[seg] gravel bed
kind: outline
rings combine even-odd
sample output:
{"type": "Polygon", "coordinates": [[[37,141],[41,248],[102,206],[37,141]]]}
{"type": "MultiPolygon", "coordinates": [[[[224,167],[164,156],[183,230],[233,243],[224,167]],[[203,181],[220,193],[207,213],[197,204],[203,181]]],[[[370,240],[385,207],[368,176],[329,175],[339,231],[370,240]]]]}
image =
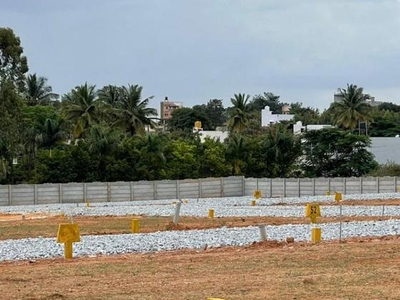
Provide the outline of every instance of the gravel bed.
{"type": "MultiPolygon", "coordinates": [[[[142,234],[95,235],[81,237],[81,243],[74,243],[74,257],[120,254],[124,253],[145,252],[164,251],[180,249],[201,249],[206,245],[210,247],[235,246],[244,246],[260,240],[260,231],[257,225],[243,228],[226,228],[184,231],[171,231],[142,234]]],[[[29,238],[16,240],[6,240],[0,242],[0,261],[19,260],[26,260],[63,257],[63,244],[57,244],[55,238],[29,238]]],[[[350,222],[342,224],[342,238],[350,237],[394,235],[400,234],[400,220],[388,220],[386,221],[364,222],[350,222]]],[[[266,226],[268,239],[275,240],[284,240],[288,237],[294,237],[296,241],[305,241],[310,240],[311,224],[295,225],[290,225],[266,226]]],[[[339,239],[339,223],[318,224],[322,231],[323,240],[339,239]]]]}
{"type": "MultiPolygon", "coordinates": [[[[181,205],[180,216],[190,216],[203,217],[208,216],[208,209],[214,209],[215,217],[248,217],[253,216],[300,217],[304,217],[305,206],[299,206],[281,205],[282,201],[286,204],[304,204],[310,202],[330,203],[334,202],[333,196],[316,196],[312,197],[290,198],[277,199],[275,198],[266,198],[257,200],[257,206],[250,206],[252,197],[215,198],[203,199],[185,199],[181,205]]],[[[89,208],[84,203],[66,204],[32,205],[22,206],[4,206],[0,207],[0,213],[14,213],[23,214],[34,213],[63,214],[69,216],[114,216],[135,215],[158,216],[172,216],[175,211],[175,206],[178,200],[153,200],[149,201],[116,202],[100,203],[91,203],[89,208]]],[[[400,207],[396,206],[342,206],[342,216],[400,216],[400,207]]],[[[360,200],[391,199],[400,198],[400,193],[388,193],[384,194],[371,194],[347,195],[345,199],[360,200]]],[[[321,215],[328,217],[332,217],[339,216],[340,207],[336,206],[321,206],[321,215]]]]}
{"type": "MultiPolygon", "coordinates": [[[[169,231],[150,233],[107,235],[81,236],[81,243],[74,244],[74,256],[92,256],[139,252],[165,251],[179,249],[202,249],[205,245],[209,247],[238,246],[248,245],[260,239],[260,231],[258,225],[242,228],[224,228],[201,230],[179,231],[169,231]]],[[[214,209],[216,217],[221,216],[267,216],[304,217],[304,206],[284,206],[276,204],[283,202],[288,204],[297,203],[305,203],[315,201],[322,202],[333,202],[333,196],[318,196],[312,197],[273,199],[263,199],[257,200],[257,206],[250,206],[251,197],[241,197],[217,199],[186,199],[181,206],[181,216],[207,216],[209,209],[214,209]]],[[[173,216],[177,200],[156,200],[113,203],[92,203],[89,208],[84,204],[61,204],[26,206],[10,206],[0,207],[0,213],[19,213],[24,214],[37,212],[54,214],[99,216],[106,215],[142,215],[173,216]]],[[[0,241],[0,261],[17,260],[26,260],[62,257],[64,252],[62,244],[57,244],[55,238],[29,238],[25,239],[0,241]]],[[[400,234],[400,220],[393,219],[384,221],[344,222],[342,226],[342,237],[380,236],[400,234]]],[[[284,240],[288,237],[294,237],[296,241],[309,241],[312,224],[289,225],[266,226],[268,239],[277,240],[284,240]]],[[[382,216],[383,206],[342,206],[344,216],[382,216]]],[[[323,240],[339,239],[339,223],[317,224],[322,230],[323,240]]],[[[391,199],[400,198],[400,193],[347,195],[346,199],[358,200],[379,199],[391,199]]],[[[339,206],[322,206],[321,210],[322,216],[339,216],[339,206]]],[[[387,216],[400,216],[400,209],[396,206],[386,206],[383,213],[387,216]]]]}

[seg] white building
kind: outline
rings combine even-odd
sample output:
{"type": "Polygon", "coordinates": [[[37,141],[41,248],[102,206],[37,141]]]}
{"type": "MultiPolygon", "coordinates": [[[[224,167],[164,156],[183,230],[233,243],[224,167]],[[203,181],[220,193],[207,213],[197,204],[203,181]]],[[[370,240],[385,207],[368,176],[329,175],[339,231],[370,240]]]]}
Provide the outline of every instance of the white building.
{"type": "Polygon", "coordinates": [[[289,121],[293,119],[294,117],[294,115],[288,114],[272,114],[272,112],[270,110],[269,106],[265,106],[265,108],[261,110],[261,126],[265,127],[282,121],[289,121]]]}
{"type": "Polygon", "coordinates": [[[214,140],[219,140],[222,142],[223,142],[228,138],[229,132],[226,130],[218,130],[218,128],[214,131],[204,131],[202,127],[202,125],[200,121],[196,121],[195,124],[195,126],[193,128],[193,132],[198,132],[202,143],[203,142],[204,142],[206,138],[210,138],[214,140]]]}
{"type": "Polygon", "coordinates": [[[293,126],[293,133],[295,134],[299,134],[306,131],[311,130],[317,130],[334,127],[335,126],[324,124],[312,124],[303,126],[301,121],[297,121],[293,126]]]}

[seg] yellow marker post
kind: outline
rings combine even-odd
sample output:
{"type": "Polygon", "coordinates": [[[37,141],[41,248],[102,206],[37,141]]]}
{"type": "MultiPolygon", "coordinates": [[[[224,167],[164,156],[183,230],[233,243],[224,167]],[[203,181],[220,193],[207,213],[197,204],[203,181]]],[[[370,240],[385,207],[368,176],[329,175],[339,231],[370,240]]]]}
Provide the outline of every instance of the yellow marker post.
{"type": "Polygon", "coordinates": [[[338,204],[341,200],[342,202],[342,193],[336,192],[335,193],[335,200],[338,204]]]}
{"type": "Polygon", "coordinates": [[[331,195],[331,194],[330,190],[327,190],[326,193],[327,196],[331,195]]]}
{"type": "Polygon", "coordinates": [[[87,200],[86,203],[86,207],[90,207],[90,204],[87,200]]]}
{"type": "Polygon", "coordinates": [[[317,243],[321,241],[321,228],[317,227],[316,228],[312,228],[311,237],[313,243],[317,243]]]}
{"type": "Polygon", "coordinates": [[[73,247],[72,243],[76,242],[80,242],[80,233],[78,224],[72,223],[74,224],[67,223],[63,223],[65,224],[59,224],[59,226],[57,236],[57,242],[60,243],[64,243],[65,257],[65,259],[71,259],[73,256],[73,247]]]}
{"type": "MultiPolygon", "coordinates": [[[[321,217],[320,206],[319,204],[307,204],[305,213],[307,218],[308,216],[313,224],[317,223],[317,217],[321,217]]],[[[311,229],[311,238],[312,242],[316,243],[320,242],[321,238],[321,228],[315,227],[311,229]]]]}
{"type": "Polygon", "coordinates": [[[140,231],[140,223],[139,219],[132,219],[131,225],[131,229],[132,233],[139,233],[140,231]]]}
{"type": "Polygon", "coordinates": [[[262,196],[261,190],[255,190],[253,194],[253,195],[256,199],[260,199],[262,196]]]}
{"type": "Polygon", "coordinates": [[[256,206],[256,200],[252,200],[251,202],[251,206],[256,206]]]}
{"type": "Polygon", "coordinates": [[[320,206],[319,204],[307,204],[306,208],[306,212],[305,215],[310,218],[312,223],[316,223],[317,221],[317,217],[321,217],[320,206]]]}
{"type": "Polygon", "coordinates": [[[209,209],[208,213],[208,217],[210,218],[214,218],[214,209],[209,209]]]}

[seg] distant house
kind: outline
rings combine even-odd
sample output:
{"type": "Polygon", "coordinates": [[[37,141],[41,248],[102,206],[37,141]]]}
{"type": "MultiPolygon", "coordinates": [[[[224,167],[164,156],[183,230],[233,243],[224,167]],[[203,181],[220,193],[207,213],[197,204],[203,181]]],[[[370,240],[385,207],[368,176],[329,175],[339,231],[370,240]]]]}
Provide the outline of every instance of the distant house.
{"type": "Polygon", "coordinates": [[[160,104],[160,119],[164,121],[168,120],[172,118],[172,112],[177,109],[180,108],[184,107],[183,106],[181,102],[173,102],[168,100],[168,97],[165,97],[164,102],[163,100],[160,104]]]}
{"type": "MultiPolygon", "coordinates": [[[[365,102],[374,107],[378,106],[384,102],[382,101],[376,101],[374,96],[369,96],[369,99],[365,100],[365,102]]],[[[339,88],[338,88],[336,93],[334,93],[334,102],[339,102],[343,100],[343,97],[341,93],[341,89],[339,88]]]]}
{"type": "Polygon", "coordinates": [[[203,142],[204,142],[206,138],[210,138],[215,140],[219,140],[222,142],[223,142],[228,138],[229,132],[226,130],[221,130],[217,128],[217,130],[213,131],[204,131],[203,129],[200,121],[196,121],[195,124],[195,126],[193,128],[193,132],[198,132],[202,143],[203,142]]]}
{"type": "Polygon", "coordinates": [[[334,126],[326,124],[313,124],[305,125],[303,126],[301,121],[297,121],[293,126],[293,134],[298,134],[311,130],[317,130],[334,127],[334,126]]]}
{"type": "Polygon", "coordinates": [[[283,110],[284,114],[274,114],[270,111],[270,107],[269,106],[265,106],[265,108],[261,110],[261,126],[265,127],[283,121],[289,121],[293,119],[294,115],[288,113],[290,109],[289,110],[286,106],[283,110]]]}

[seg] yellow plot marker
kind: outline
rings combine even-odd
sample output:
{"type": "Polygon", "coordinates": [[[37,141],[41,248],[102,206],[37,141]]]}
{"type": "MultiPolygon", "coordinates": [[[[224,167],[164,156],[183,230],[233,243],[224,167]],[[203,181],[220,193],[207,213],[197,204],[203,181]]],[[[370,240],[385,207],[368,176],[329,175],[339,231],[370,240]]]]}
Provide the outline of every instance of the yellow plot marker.
{"type": "Polygon", "coordinates": [[[253,195],[256,199],[260,199],[262,196],[261,190],[255,190],[253,194],[253,195]]]}
{"type": "Polygon", "coordinates": [[[321,228],[317,227],[318,228],[314,228],[312,229],[312,233],[311,235],[312,239],[311,239],[313,243],[317,243],[321,241],[321,228]]]}
{"type": "Polygon", "coordinates": [[[57,236],[57,242],[60,243],[64,243],[65,257],[67,259],[71,259],[73,256],[73,252],[72,243],[76,242],[80,242],[80,233],[78,224],[72,223],[62,223],[64,224],[59,224],[59,226],[57,236]]]}
{"type": "Polygon", "coordinates": [[[214,209],[209,209],[208,213],[208,217],[210,218],[214,218],[214,209]]]}
{"type": "Polygon", "coordinates": [[[310,218],[312,223],[316,223],[317,221],[317,217],[321,217],[320,206],[319,204],[307,204],[306,208],[306,212],[305,215],[310,218]]]}
{"type": "Polygon", "coordinates": [[[342,201],[342,193],[336,192],[335,193],[335,200],[337,203],[341,201],[342,201]]]}
{"type": "MultiPolygon", "coordinates": [[[[307,204],[306,209],[306,217],[308,217],[311,219],[311,223],[317,223],[317,218],[321,216],[320,207],[320,205],[318,204],[307,204]]],[[[312,242],[317,243],[321,241],[321,228],[317,227],[313,227],[311,231],[311,238],[312,242]]]]}
{"type": "Polygon", "coordinates": [[[327,190],[326,193],[327,196],[331,195],[331,194],[330,190],[327,190]]]}
{"type": "Polygon", "coordinates": [[[132,219],[131,227],[131,231],[134,233],[139,233],[140,231],[140,224],[139,219],[132,219]]]}
{"type": "Polygon", "coordinates": [[[251,206],[256,206],[256,200],[252,200],[251,202],[251,206]]]}

